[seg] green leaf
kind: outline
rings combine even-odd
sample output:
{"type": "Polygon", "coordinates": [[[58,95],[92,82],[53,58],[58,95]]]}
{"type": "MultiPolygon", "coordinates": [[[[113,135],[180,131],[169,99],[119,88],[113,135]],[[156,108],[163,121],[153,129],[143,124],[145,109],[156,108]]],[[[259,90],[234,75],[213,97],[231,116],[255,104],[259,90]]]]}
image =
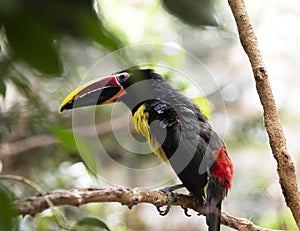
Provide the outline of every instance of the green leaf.
{"type": "Polygon", "coordinates": [[[8,56],[3,54],[4,53],[0,53],[0,77],[2,78],[7,75],[7,73],[12,62],[12,61],[8,56]]]}
{"type": "MultiPolygon", "coordinates": [[[[67,33],[72,36],[87,39],[91,39],[95,41],[100,44],[107,49],[113,51],[119,49],[125,45],[122,39],[118,39],[122,36],[116,36],[114,32],[109,28],[105,22],[104,17],[99,3],[97,10],[98,12],[96,13],[93,7],[93,1],[89,0],[90,1],[84,0],[82,1],[77,1],[67,5],[66,10],[59,12],[64,12],[62,19],[58,25],[63,33],[67,33]],[[70,26],[66,27],[61,27],[62,22],[66,23],[70,26]],[[73,13],[66,16],[66,11],[73,13]],[[70,11],[70,7],[73,9],[70,11]]],[[[56,1],[61,2],[61,0],[56,1]]]]}
{"type": "Polygon", "coordinates": [[[5,24],[7,37],[10,45],[12,48],[15,56],[20,59],[24,60],[33,67],[43,73],[48,74],[55,75],[59,75],[61,71],[61,66],[56,49],[54,45],[54,35],[50,28],[38,18],[33,17],[25,14],[7,21],[5,24]]]}
{"type": "Polygon", "coordinates": [[[93,153],[89,147],[84,140],[79,137],[76,137],[76,140],[71,130],[66,129],[61,126],[55,126],[51,128],[50,129],[52,133],[53,133],[56,138],[60,140],[62,145],[71,150],[77,153],[79,152],[80,155],[82,159],[86,165],[91,174],[95,175],[97,172],[97,161],[93,154],[93,153]]]}
{"type": "Polygon", "coordinates": [[[76,148],[76,144],[73,133],[70,131],[58,126],[55,126],[55,127],[51,129],[55,137],[60,140],[63,145],[68,148],[72,150],[77,150],[76,148]]]}
{"type": "Polygon", "coordinates": [[[215,17],[216,13],[214,7],[214,1],[210,0],[187,0],[189,1],[183,0],[161,0],[161,1],[167,10],[172,14],[180,19],[184,22],[191,25],[198,26],[216,26],[218,25],[217,21],[215,17]]]}
{"type": "Polygon", "coordinates": [[[5,99],[6,93],[6,85],[2,78],[1,77],[0,75],[0,93],[5,99]]]}
{"type": "Polygon", "coordinates": [[[4,186],[0,185],[0,203],[1,207],[0,212],[0,224],[1,230],[6,231],[11,231],[13,228],[13,218],[15,214],[13,208],[11,198],[11,196],[9,192],[4,186]]]}
{"type": "Polygon", "coordinates": [[[193,98],[192,100],[199,108],[204,115],[209,119],[211,116],[211,110],[210,105],[206,97],[202,96],[202,97],[193,98]]]}
{"type": "Polygon", "coordinates": [[[86,165],[89,171],[89,173],[95,176],[97,172],[97,160],[94,156],[93,153],[89,147],[84,141],[84,140],[77,137],[76,140],[77,147],[81,157],[86,165]]]}
{"type": "MultiPolygon", "coordinates": [[[[37,214],[34,219],[34,225],[36,228],[36,230],[42,231],[57,230],[59,231],[63,229],[59,229],[59,224],[55,215],[49,215],[37,214]]],[[[61,212],[60,215],[61,216],[65,215],[61,212]]],[[[30,228],[29,230],[31,230],[30,228]]]]}
{"type": "Polygon", "coordinates": [[[11,63],[11,59],[5,55],[0,53],[0,93],[5,99],[6,93],[6,86],[5,79],[7,78],[7,74],[9,69],[9,67],[11,63]]]}
{"type": "Polygon", "coordinates": [[[102,220],[95,216],[85,216],[78,220],[73,226],[76,230],[76,228],[81,228],[84,230],[105,230],[110,231],[110,230],[106,224],[106,223],[102,221],[102,220]]]}
{"type": "Polygon", "coordinates": [[[34,0],[1,0],[0,3],[0,23],[4,26],[9,49],[10,48],[14,60],[16,59],[24,61],[32,67],[38,70],[44,74],[53,75],[60,75],[62,70],[62,65],[59,58],[58,46],[60,38],[68,36],[78,39],[92,40],[100,44],[105,48],[112,51],[119,49],[125,45],[125,41],[124,37],[114,33],[113,28],[108,27],[101,13],[100,7],[95,11],[93,0],[34,0]]]}

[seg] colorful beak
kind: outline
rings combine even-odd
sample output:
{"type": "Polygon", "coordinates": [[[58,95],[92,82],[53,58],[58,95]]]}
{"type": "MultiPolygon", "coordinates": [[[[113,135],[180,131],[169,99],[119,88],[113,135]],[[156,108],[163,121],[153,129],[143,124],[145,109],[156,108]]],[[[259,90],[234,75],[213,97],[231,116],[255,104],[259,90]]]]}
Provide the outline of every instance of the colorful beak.
{"type": "Polygon", "coordinates": [[[79,87],[72,92],[64,99],[59,108],[59,112],[66,110],[70,110],[70,109],[82,107],[95,105],[106,104],[115,102],[119,97],[125,94],[125,89],[118,83],[116,76],[105,77],[100,79],[89,82],[79,87]]]}

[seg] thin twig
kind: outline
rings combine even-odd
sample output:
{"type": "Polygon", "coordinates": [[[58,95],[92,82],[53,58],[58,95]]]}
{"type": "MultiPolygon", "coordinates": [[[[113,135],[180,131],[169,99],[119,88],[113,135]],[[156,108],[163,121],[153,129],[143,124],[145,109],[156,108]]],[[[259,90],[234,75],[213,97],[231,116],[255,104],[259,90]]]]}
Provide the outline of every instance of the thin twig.
{"type": "Polygon", "coordinates": [[[248,57],[251,64],[256,84],[256,88],[262,105],[264,113],[263,114],[265,127],[268,134],[269,140],[273,155],[277,162],[278,167],[277,168],[278,173],[283,195],[288,206],[291,210],[299,229],[300,229],[300,194],[297,181],[295,166],[287,150],[286,141],[283,130],[276,107],[266,68],[259,50],[257,40],[252,26],[243,0],[228,0],[237,25],[241,43],[248,57]]]}
{"type": "MultiPolygon", "coordinates": [[[[37,135],[25,138],[17,141],[4,143],[0,143],[0,156],[9,156],[18,154],[32,149],[60,143],[61,142],[50,134],[40,134],[42,135],[37,135]]],[[[95,125],[97,135],[102,135],[112,131],[111,121],[110,120],[95,125]]],[[[114,131],[121,130],[129,125],[125,122],[128,116],[121,116],[114,119],[114,131]]],[[[92,135],[89,132],[91,127],[89,126],[84,126],[76,128],[76,132],[81,136],[88,137],[92,135]]]]}
{"type": "Polygon", "coordinates": [[[14,175],[0,175],[0,179],[4,180],[8,180],[10,181],[12,180],[20,182],[29,186],[35,190],[39,193],[41,198],[43,198],[43,199],[47,205],[51,210],[57,221],[60,226],[60,227],[69,229],[68,228],[68,225],[67,225],[65,220],[61,213],[57,210],[56,210],[53,202],[47,197],[47,193],[36,183],[22,176],[14,175]]]}

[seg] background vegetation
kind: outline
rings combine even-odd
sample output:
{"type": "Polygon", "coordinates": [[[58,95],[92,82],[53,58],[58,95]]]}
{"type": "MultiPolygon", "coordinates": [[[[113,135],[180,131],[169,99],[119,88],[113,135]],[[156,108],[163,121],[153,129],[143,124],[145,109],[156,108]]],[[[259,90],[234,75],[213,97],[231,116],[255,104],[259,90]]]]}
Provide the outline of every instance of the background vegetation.
{"type": "MultiPolygon", "coordinates": [[[[248,62],[238,43],[233,21],[225,2],[205,3],[198,1],[192,1],[187,5],[179,1],[117,1],[113,0],[89,1],[56,0],[52,1],[28,0],[1,0],[0,5],[0,92],[1,96],[0,107],[0,174],[18,174],[29,178],[39,184],[44,190],[63,189],[77,187],[106,186],[110,183],[90,175],[83,160],[88,160],[92,153],[84,142],[75,143],[72,132],[72,123],[71,112],[59,115],[57,111],[59,104],[69,91],[78,86],[85,74],[93,64],[104,56],[125,46],[148,43],[160,45],[167,44],[172,46],[181,47],[202,61],[220,88],[220,92],[215,88],[207,98],[210,103],[212,114],[211,123],[224,137],[235,165],[235,174],[233,188],[225,202],[224,210],[240,217],[247,217],[262,226],[277,229],[296,229],[292,217],[283,200],[276,172],[276,164],[271,155],[261,117],[261,109],[252,79],[248,77],[251,73],[248,62]],[[226,115],[218,103],[220,93],[225,104],[226,115]],[[83,151],[78,154],[78,144],[83,151]],[[219,124],[225,117],[225,124],[219,124]]],[[[289,147],[298,168],[300,164],[299,152],[298,131],[300,126],[298,101],[299,97],[299,82],[296,71],[300,61],[298,57],[299,47],[298,43],[300,35],[296,29],[299,22],[300,4],[296,1],[290,2],[288,6],[281,0],[275,1],[262,0],[258,2],[248,1],[247,4],[258,35],[258,40],[267,64],[274,92],[287,137],[289,147]]],[[[59,208],[70,224],[87,214],[99,217],[113,230],[163,230],[198,230],[205,226],[204,218],[200,218],[193,214],[192,218],[184,217],[181,209],[173,208],[167,218],[158,216],[155,208],[142,204],[130,210],[117,204],[96,204],[75,208],[67,207],[59,208]]],[[[132,155],[117,143],[111,131],[110,117],[112,106],[97,108],[96,123],[99,127],[99,138],[106,150],[115,161],[138,169],[156,165],[160,162],[152,155],[132,155]]],[[[102,167],[99,174],[119,181],[123,186],[134,187],[156,185],[156,179],[161,177],[161,172],[146,179],[132,176],[130,172],[119,172],[100,158],[98,165],[102,167]]],[[[34,218],[28,216],[16,219],[13,223],[15,230],[55,230],[60,229],[51,211],[47,210],[34,218]]],[[[7,191],[13,192],[14,197],[23,197],[36,194],[36,192],[23,184],[1,181],[1,211],[7,211],[9,205],[5,206],[7,191]]],[[[186,92],[192,91],[191,84],[183,80],[174,80],[171,75],[167,75],[169,80],[178,88],[186,92]]],[[[168,54],[167,65],[173,66],[180,65],[184,54],[168,54]]],[[[103,67],[105,71],[118,71],[117,66],[103,67]]],[[[153,60],[152,56],[131,61],[135,63],[145,59],[153,60]]],[[[172,176],[173,172],[166,168],[165,177],[172,176]]],[[[191,73],[197,71],[196,67],[191,66],[191,73]]],[[[121,119],[116,124],[123,124],[125,119],[121,119]]],[[[136,55],[126,54],[129,59],[136,55]]]]}

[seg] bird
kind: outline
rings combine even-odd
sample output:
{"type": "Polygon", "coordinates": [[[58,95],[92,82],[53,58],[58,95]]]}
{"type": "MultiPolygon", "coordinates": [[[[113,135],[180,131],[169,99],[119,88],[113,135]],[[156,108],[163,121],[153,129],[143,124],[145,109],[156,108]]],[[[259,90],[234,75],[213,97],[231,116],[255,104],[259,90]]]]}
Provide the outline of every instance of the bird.
{"type": "Polygon", "coordinates": [[[130,67],[132,68],[117,72],[105,77],[91,81],[79,87],[72,92],[64,99],[59,108],[59,112],[66,110],[88,106],[108,104],[118,102],[124,103],[132,112],[132,122],[137,132],[143,135],[149,144],[151,151],[172,167],[182,184],[173,187],[169,187],[169,192],[181,187],[185,187],[191,194],[200,199],[204,199],[206,203],[206,221],[209,231],[216,231],[220,230],[220,222],[222,202],[232,185],[232,181],[234,168],[226,147],[223,141],[220,137],[213,129],[199,107],[188,98],[175,89],[160,75],[151,69],[142,69],[138,67],[130,67]]]}

